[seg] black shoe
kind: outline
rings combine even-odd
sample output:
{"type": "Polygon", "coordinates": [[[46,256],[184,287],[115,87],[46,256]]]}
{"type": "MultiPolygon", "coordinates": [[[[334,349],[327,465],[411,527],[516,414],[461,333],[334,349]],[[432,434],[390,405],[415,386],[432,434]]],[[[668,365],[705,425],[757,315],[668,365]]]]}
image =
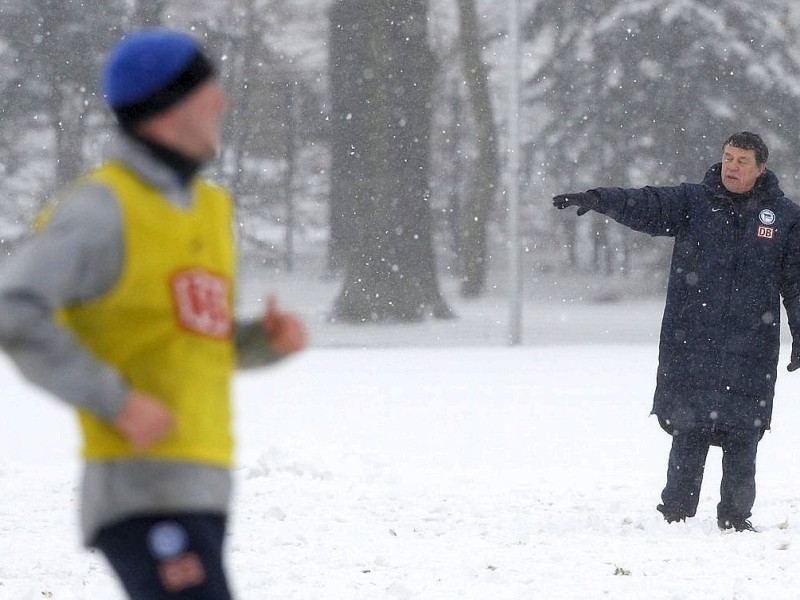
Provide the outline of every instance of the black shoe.
{"type": "Polygon", "coordinates": [[[748,519],[730,519],[718,518],[718,527],[722,530],[726,530],[733,529],[737,532],[748,531],[756,532],[757,531],[750,522],[748,519]]]}
{"type": "Polygon", "coordinates": [[[663,516],[667,523],[681,522],[685,522],[687,515],[667,508],[663,504],[659,504],[656,508],[663,516]]]}

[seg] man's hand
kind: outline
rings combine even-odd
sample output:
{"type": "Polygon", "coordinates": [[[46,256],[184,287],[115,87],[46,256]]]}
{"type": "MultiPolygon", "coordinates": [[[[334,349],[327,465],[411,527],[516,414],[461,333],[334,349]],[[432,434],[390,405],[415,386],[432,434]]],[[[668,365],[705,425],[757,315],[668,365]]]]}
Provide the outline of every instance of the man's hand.
{"type": "Polygon", "coordinates": [[[562,194],[553,197],[553,205],[558,209],[564,209],[570,206],[578,206],[577,215],[582,216],[591,210],[597,203],[597,195],[591,192],[576,192],[572,193],[562,194]]]}
{"type": "Polygon", "coordinates": [[[274,352],[280,355],[287,355],[303,349],[307,343],[307,333],[305,325],[299,317],[292,313],[277,310],[277,302],[274,296],[269,296],[267,303],[267,310],[262,320],[262,326],[267,336],[270,347],[274,352]]]}
{"type": "Polygon", "coordinates": [[[132,390],[129,394],[120,412],[114,420],[114,424],[129,442],[135,451],[144,452],[163,439],[174,429],[176,422],[172,411],[159,400],[142,392],[132,390]]]}

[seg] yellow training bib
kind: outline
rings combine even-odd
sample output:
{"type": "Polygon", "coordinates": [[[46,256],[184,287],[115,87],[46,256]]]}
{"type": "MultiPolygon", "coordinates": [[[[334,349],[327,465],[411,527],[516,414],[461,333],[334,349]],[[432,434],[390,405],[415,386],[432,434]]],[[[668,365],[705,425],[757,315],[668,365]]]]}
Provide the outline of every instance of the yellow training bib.
{"type": "MultiPolygon", "coordinates": [[[[230,380],[234,369],[233,326],[233,287],[235,263],[231,199],[225,191],[202,180],[194,184],[192,206],[184,209],[169,202],[161,193],[121,164],[110,161],[89,175],[89,179],[109,185],[117,198],[121,212],[124,253],[122,273],[115,287],[98,299],[65,308],[59,317],[98,358],[115,366],[133,389],[141,390],[165,402],[177,417],[177,428],[166,439],[141,456],[192,461],[225,466],[231,465],[233,449],[230,407],[230,380]]],[[[85,441],[84,454],[87,459],[108,460],[135,456],[131,447],[114,427],[84,409],[79,415],[85,441]]]]}

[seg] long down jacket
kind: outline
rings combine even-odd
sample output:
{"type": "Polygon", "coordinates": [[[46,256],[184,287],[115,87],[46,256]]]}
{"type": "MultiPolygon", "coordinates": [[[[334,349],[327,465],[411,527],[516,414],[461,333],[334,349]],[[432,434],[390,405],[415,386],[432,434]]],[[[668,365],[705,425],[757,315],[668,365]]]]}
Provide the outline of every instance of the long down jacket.
{"type": "Polygon", "coordinates": [[[784,196],[773,173],[767,169],[749,194],[737,195],[727,192],[721,182],[721,163],[709,169],[702,184],[686,183],[672,187],[647,187],[640,189],[600,188],[593,190],[598,200],[594,209],[633,229],[654,236],[669,236],[675,238],[660,340],[659,361],[653,412],[676,429],[701,424],[727,430],[756,429],[762,432],[770,427],[780,342],[780,297],[784,301],[793,338],[793,358],[800,349],[800,207],[784,196]]]}

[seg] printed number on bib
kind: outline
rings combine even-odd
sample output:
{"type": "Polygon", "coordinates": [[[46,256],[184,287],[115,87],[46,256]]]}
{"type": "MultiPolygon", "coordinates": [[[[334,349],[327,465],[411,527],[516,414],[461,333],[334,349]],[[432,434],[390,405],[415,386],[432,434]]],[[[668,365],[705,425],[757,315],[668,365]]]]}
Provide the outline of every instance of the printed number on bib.
{"type": "Polygon", "coordinates": [[[232,318],[229,303],[229,281],[224,277],[199,269],[193,269],[178,273],[172,277],[172,290],[180,324],[183,328],[196,333],[216,338],[227,338],[232,332],[232,318]]]}

